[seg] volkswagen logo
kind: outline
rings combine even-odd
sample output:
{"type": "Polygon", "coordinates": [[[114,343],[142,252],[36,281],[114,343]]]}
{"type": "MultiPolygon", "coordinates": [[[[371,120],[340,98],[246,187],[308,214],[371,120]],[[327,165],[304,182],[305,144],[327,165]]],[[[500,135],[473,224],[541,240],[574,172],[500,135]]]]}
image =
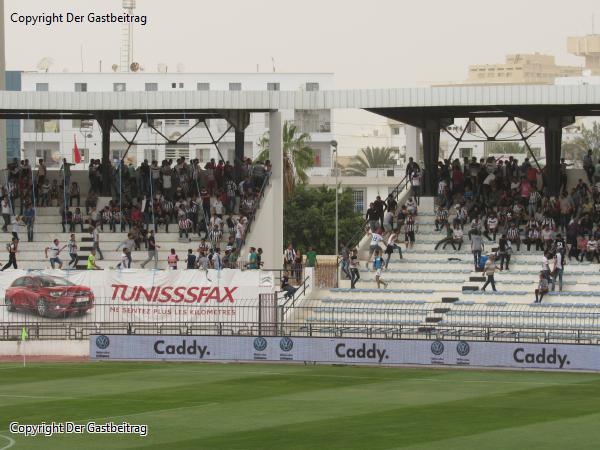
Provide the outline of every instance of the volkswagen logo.
{"type": "Polygon", "coordinates": [[[463,357],[468,355],[470,351],[470,347],[468,343],[464,341],[460,341],[457,345],[457,352],[460,356],[464,356],[463,357]]]}
{"type": "Polygon", "coordinates": [[[96,347],[103,350],[109,347],[110,341],[108,337],[104,335],[101,335],[96,338],[96,347]]]}
{"type": "Polygon", "coordinates": [[[293,348],[294,343],[292,339],[288,337],[283,337],[280,341],[280,347],[282,351],[286,352],[290,352],[293,348]]]}
{"type": "Polygon", "coordinates": [[[431,351],[433,355],[439,356],[439,355],[443,354],[444,350],[444,346],[443,342],[437,340],[431,343],[431,351]]]}
{"type": "Polygon", "coordinates": [[[267,347],[267,342],[265,338],[261,337],[257,337],[254,341],[254,346],[255,350],[260,352],[264,351],[267,347]]]}

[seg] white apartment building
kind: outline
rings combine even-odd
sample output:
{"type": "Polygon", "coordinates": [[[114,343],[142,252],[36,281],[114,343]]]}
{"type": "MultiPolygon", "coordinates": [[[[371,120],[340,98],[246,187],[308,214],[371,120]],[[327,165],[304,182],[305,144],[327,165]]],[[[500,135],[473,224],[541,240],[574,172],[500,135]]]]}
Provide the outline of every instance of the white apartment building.
{"type": "MultiPolygon", "coordinates": [[[[56,73],[22,72],[21,77],[21,91],[95,92],[211,90],[217,91],[236,90],[260,91],[275,90],[289,91],[300,90],[312,91],[334,89],[334,75],[330,73],[148,73],[144,72],[76,73],[56,73]]],[[[233,129],[224,136],[217,148],[211,144],[212,139],[203,124],[198,124],[175,145],[165,145],[160,133],[173,140],[182,135],[198,122],[194,119],[169,119],[155,121],[154,125],[160,134],[144,123],[125,159],[126,163],[139,164],[145,159],[152,160],[175,159],[182,156],[190,159],[197,158],[203,162],[222,158],[233,162],[234,152],[234,136],[233,129]]],[[[21,126],[21,141],[22,157],[31,161],[43,158],[51,169],[59,169],[62,158],[72,161],[75,140],[82,155],[82,162],[75,169],[85,169],[90,159],[101,159],[101,131],[96,121],[66,120],[23,120],[21,126]]],[[[300,132],[309,133],[311,140],[311,145],[317,152],[315,159],[315,167],[329,167],[331,162],[330,142],[334,137],[332,114],[330,110],[315,111],[285,110],[281,112],[284,120],[295,124],[300,132]]],[[[259,153],[258,142],[268,129],[267,114],[251,114],[251,122],[245,132],[245,156],[254,157],[259,153]]],[[[132,140],[140,122],[135,120],[117,120],[114,124],[128,140],[132,140]]],[[[128,146],[116,130],[111,135],[111,150],[113,159],[121,158],[128,146]]],[[[225,134],[229,126],[225,120],[207,120],[207,124],[215,139],[225,134]]]]}

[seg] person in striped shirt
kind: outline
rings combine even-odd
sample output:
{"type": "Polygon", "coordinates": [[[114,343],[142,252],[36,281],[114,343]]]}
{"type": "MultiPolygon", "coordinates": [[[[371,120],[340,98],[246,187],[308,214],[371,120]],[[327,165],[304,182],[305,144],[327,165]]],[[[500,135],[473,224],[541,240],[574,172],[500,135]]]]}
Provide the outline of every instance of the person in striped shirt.
{"type": "Polygon", "coordinates": [[[179,227],[179,238],[182,239],[185,233],[185,237],[188,241],[192,241],[189,237],[189,233],[192,227],[192,222],[186,215],[182,215],[178,223],[179,227]]]}
{"type": "Polygon", "coordinates": [[[520,238],[520,234],[519,230],[514,222],[511,222],[509,227],[507,231],[507,238],[511,243],[511,245],[515,245],[518,252],[520,249],[521,240],[520,238]]]}
{"type": "Polygon", "coordinates": [[[404,223],[405,243],[407,249],[414,247],[415,239],[415,233],[418,229],[415,217],[409,212],[404,223]]]}
{"type": "Polygon", "coordinates": [[[536,213],[538,208],[538,204],[541,198],[541,194],[540,193],[537,189],[533,188],[532,189],[529,194],[528,205],[528,213],[530,218],[534,217],[535,213],[536,213]]]}
{"type": "Polygon", "coordinates": [[[442,205],[440,205],[436,213],[435,224],[436,231],[438,231],[445,226],[448,222],[448,210],[442,205]]]}
{"type": "Polygon", "coordinates": [[[71,268],[75,269],[77,264],[78,258],[78,252],[77,254],[78,246],[76,240],[75,234],[71,234],[67,246],[69,255],[71,259],[68,264],[68,267],[73,267],[71,268]]]}
{"type": "Polygon", "coordinates": [[[543,245],[542,244],[541,235],[539,230],[535,224],[532,228],[528,229],[527,234],[527,239],[525,243],[527,244],[527,251],[530,251],[531,246],[535,244],[536,251],[542,250],[543,245]]]}
{"type": "Polygon", "coordinates": [[[107,206],[102,210],[101,215],[101,221],[100,226],[102,231],[104,231],[104,225],[108,225],[110,230],[110,231],[114,231],[113,228],[114,227],[113,216],[109,206],[107,206]]]}
{"type": "Polygon", "coordinates": [[[488,217],[486,223],[486,231],[484,232],[484,236],[489,240],[495,242],[498,229],[498,219],[495,213],[493,211],[488,217]],[[490,234],[492,234],[493,238],[490,237],[490,234]]]}

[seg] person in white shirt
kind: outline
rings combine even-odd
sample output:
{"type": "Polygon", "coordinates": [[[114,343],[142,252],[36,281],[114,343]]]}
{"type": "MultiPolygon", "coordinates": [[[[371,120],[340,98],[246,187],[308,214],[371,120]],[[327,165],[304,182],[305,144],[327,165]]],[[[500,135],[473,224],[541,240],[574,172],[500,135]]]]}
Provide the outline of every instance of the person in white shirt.
{"type": "Polygon", "coordinates": [[[129,252],[127,247],[123,247],[121,256],[120,261],[117,265],[117,269],[130,268],[129,252]]]}
{"type": "Polygon", "coordinates": [[[379,248],[380,250],[380,243],[383,239],[383,237],[378,231],[370,233],[371,239],[369,250],[369,262],[370,262],[373,255],[379,248]]]}
{"type": "Polygon", "coordinates": [[[1,203],[1,212],[4,222],[2,229],[3,233],[8,231],[8,226],[10,225],[11,207],[5,196],[1,203]]]}
{"type": "Polygon", "coordinates": [[[48,258],[52,269],[55,269],[55,265],[57,264],[59,269],[63,269],[62,268],[63,263],[59,257],[60,252],[66,247],[66,245],[61,248],[59,244],[59,239],[54,239],[53,243],[48,247],[45,248],[45,257],[48,258]]]}
{"type": "Polygon", "coordinates": [[[391,257],[395,249],[398,249],[400,259],[403,259],[402,250],[400,245],[398,245],[398,230],[394,230],[389,236],[387,241],[387,245],[385,250],[385,254],[387,255],[385,263],[385,268],[387,269],[391,257]]]}
{"type": "Polygon", "coordinates": [[[560,252],[556,252],[553,261],[553,269],[551,281],[552,285],[552,291],[556,290],[555,289],[555,282],[558,277],[559,291],[562,291],[563,283],[563,272],[564,268],[563,261],[563,256],[560,252]]]}

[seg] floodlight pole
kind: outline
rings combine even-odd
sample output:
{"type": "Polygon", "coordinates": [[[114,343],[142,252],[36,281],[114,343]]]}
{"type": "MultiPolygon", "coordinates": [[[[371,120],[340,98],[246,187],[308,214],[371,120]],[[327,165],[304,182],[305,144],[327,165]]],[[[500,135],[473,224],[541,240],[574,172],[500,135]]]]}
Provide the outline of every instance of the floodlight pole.
{"type": "Polygon", "coordinates": [[[338,154],[337,149],[337,141],[331,141],[331,145],[334,156],[334,162],[335,184],[335,245],[336,265],[338,260],[339,254],[339,216],[338,212],[339,208],[338,203],[338,171],[337,158],[338,154]]]}

